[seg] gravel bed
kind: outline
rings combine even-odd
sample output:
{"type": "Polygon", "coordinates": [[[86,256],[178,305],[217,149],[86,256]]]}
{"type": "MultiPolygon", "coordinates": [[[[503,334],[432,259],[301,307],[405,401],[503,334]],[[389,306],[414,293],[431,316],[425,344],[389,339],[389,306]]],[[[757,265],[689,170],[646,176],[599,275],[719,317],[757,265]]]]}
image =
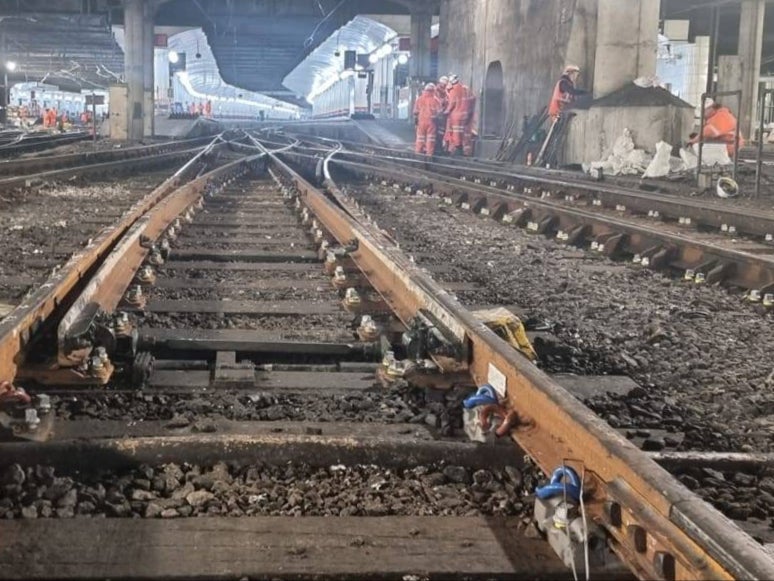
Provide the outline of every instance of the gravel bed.
{"type": "Polygon", "coordinates": [[[387,470],[373,466],[315,468],[303,465],[270,466],[259,464],[243,466],[220,463],[210,467],[170,464],[152,467],[145,465],[131,471],[86,475],[58,475],[50,465],[25,468],[13,464],[3,471],[0,493],[0,518],[144,517],[149,518],[169,518],[203,516],[430,516],[520,515],[532,511],[524,494],[535,486],[529,471],[524,477],[517,469],[472,471],[460,466],[420,466],[409,469],[387,470]]]}
{"type": "Polygon", "coordinates": [[[237,284],[227,283],[209,288],[193,288],[179,289],[151,288],[148,294],[151,298],[161,300],[219,300],[224,299],[258,301],[268,302],[285,301],[332,302],[340,300],[337,292],[330,283],[326,284],[324,280],[317,287],[307,288],[295,288],[291,287],[276,289],[244,288],[237,284]]]}
{"type": "MultiPolygon", "coordinates": [[[[39,189],[0,193],[0,277],[29,277],[38,283],[46,279],[51,269],[29,266],[29,262],[54,264],[65,262],[68,256],[102,228],[99,223],[83,224],[88,221],[103,220],[106,224],[114,221],[117,214],[124,211],[150,191],[163,179],[163,174],[150,174],[123,180],[119,183],[113,182],[99,183],[81,187],[72,185],[52,185],[39,189]]],[[[7,289],[2,295],[23,295],[27,289],[21,289],[21,293],[7,289]]]]}
{"type": "MultiPolygon", "coordinates": [[[[519,304],[530,319],[548,325],[563,347],[539,363],[546,371],[559,373],[631,375],[640,386],[625,397],[602,393],[585,402],[617,429],[632,435],[657,428],[685,436],[675,447],[686,450],[771,452],[774,447],[774,389],[771,364],[765,354],[774,347],[770,316],[743,302],[740,294],[721,288],[684,284],[661,273],[617,263],[606,258],[558,245],[553,241],[438,203],[434,198],[404,195],[376,186],[367,186],[361,199],[384,228],[399,241],[406,252],[433,252],[443,261],[468,272],[463,279],[482,285],[476,303],[519,304]]],[[[774,538],[774,481],[769,475],[725,474],[704,468],[678,474],[681,481],[731,518],[744,522],[744,527],[757,538],[769,542],[774,538]]]]}
{"type": "Polygon", "coordinates": [[[774,347],[770,316],[742,302],[741,295],[722,288],[684,284],[658,272],[628,266],[588,253],[575,251],[550,241],[463,211],[444,207],[434,198],[398,195],[379,186],[368,186],[363,201],[388,231],[399,240],[406,252],[434,252],[440,260],[467,270],[467,279],[482,285],[479,303],[519,304],[530,317],[549,322],[554,334],[570,348],[570,355],[544,364],[548,371],[587,374],[628,374],[642,386],[624,398],[602,394],[586,402],[615,428],[663,428],[686,432],[682,447],[686,449],[729,451],[773,451],[774,393],[772,366],[767,355],[774,347]]]}
{"type": "Polygon", "coordinates": [[[223,419],[237,421],[287,421],[292,420],[322,422],[404,423],[425,424],[437,429],[439,434],[449,436],[462,434],[461,400],[469,394],[464,390],[425,393],[398,385],[388,390],[377,385],[373,390],[342,394],[330,393],[301,394],[268,392],[239,393],[223,391],[204,394],[168,394],[145,391],[91,394],[85,393],[74,396],[51,396],[58,420],[88,419],[134,421],[170,420],[169,429],[188,426],[204,431],[211,431],[211,420],[223,419]]]}
{"type": "Polygon", "coordinates": [[[203,314],[199,313],[147,313],[140,321],[142,326],[151,328],[196,329],[245,329],[271,332],[287,340],[353,341],[353,335],[345,330],[352,325],[354,316],[342,311],[342,314],[322,315],[284,316],[203,314]]]}

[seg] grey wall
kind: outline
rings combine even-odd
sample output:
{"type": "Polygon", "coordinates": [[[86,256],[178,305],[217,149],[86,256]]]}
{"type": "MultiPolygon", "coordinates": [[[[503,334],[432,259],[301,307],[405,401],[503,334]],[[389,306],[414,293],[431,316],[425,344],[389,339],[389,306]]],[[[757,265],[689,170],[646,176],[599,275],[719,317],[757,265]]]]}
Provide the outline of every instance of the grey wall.
{"type": "Polygon", "coordinates": [[[479,104],[485,75],[490,62],[498,60],[502,62],[504,79],[506,118],[520,120],[523,115],[534,115],[547,105],[554,86],[565,65],[569,63],[576,64],[584,70],[580,85],[592,88],[596,44],[596,22],[597,0],[442,0],[440,20],[440,73],[454,72],[479,95],[479,104]]]}

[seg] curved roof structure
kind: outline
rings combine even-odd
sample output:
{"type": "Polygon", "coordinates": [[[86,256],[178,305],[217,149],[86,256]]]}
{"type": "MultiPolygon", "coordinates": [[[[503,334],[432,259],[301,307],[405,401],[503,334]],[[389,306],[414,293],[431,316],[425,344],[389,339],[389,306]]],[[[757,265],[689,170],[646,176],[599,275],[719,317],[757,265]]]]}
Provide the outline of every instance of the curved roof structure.
{"type": "Polygon", "coordinates": [[[325,40],[290,73],[283,79],[283,84],[292,91],[307,98],[321,92],[324,88],[337,80],[343,69],[345,50],[355,50],[361,54],[371,53],[395,37],[396,32],[384,24],[363,16],[357,16],[325,40]],[[338,50],[340,56],[335,56],[338,50]]]}
{"type": "Polygon", "coordinates": [[[245,104],[252,104],[270,109],[294,113],[301,111],[297,106],[262,94],[241,89],[225,82],[220,74],[217,63],[203,30],[195,29],[179,33],[169,38],[168,45],[170,50],[186,54],[186,72],[178,74],[181,81],[188,91],[194,95],[203,98],[226,99],[245,104]]]}

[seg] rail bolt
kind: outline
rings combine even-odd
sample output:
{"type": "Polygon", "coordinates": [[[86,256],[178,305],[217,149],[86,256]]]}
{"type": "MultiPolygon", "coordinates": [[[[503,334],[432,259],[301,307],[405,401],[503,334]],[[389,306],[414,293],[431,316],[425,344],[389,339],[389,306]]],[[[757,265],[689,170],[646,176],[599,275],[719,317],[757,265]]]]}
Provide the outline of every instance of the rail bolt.
{"type": "Polygon", "coordinates": [[[769,308],[773,306],[774,306],[774,293],[765,293],[763,297],[763,301],[762,303],[765,307],[769,308]]]}
{"type": "Polygon", "coordinates": [[[684,276],[684,280],[689,281],[695,280],[694,279],[696,274],[694,270],[692,269],[687,269],[685,272],[684,276]]]}
{"type": "Polygon", "coordinates": [[[142,283],[148,284],[152,283],[155,279],[155,273],[153,269],[150,265],[145,265],[147,266],[142,267],[138,273],[138,280],[142,283]]]}
{"type": "Polygon", "coordinates": [[[527,223],[527,230],[533,232],[537,232],[539,229],[539,225],[537,222],[531,221],[527,223]]]}
{"type": "Polygon", "coordinates": [[[130,322],[128,314],[125,312],[120,312],[115,315],[114,325],[115,329],[118,334],[123,334],[127,332],[130,328],[130,322]]]}
{"type": "Polygon", "coordinates": [[[362,315],[361,322],[357,332],[360,340],[364,342],[372,342],[377,340],[381,334],[382,329],[373,319],[370,315],[362,315]]]}
{"type": "Polygon", "coordinates": [[[592,200],[592,206],[602,207],[602,200],[600,199],[596,199],[592,200]]]}
{"type": "Polygon", "coordinates": [[[142,289],[141,285],[136,285],[130,288],[126,296],[126,301],[131,305],[139,306],[143,304],[144,300],[142,289]]]}
{"type": "Polygon", "coordinates": [[[641,264],[642,260],[642,256],[639,254],[635,254],[632,260],[633,263],[636,264],[641,264]]]}
{"type": "Polygon", "coordinates": [[[748,301],[753,302],[760,302],[762,298],[760,290],[755,289],[751,289],[749,292],[747,297],[748,301]]]}
{"type": "Polygon", "coordinates": [[[728,225],[726,224],[722,224],[720,228],[721,232],[726,233],[728,233],[729,229],[728,225]]]}
{"type": "Polygon", "coordinates": [[[706,276],[704,273],[698,272],[700,273],[696,273],[695,278],[694,280],[695,284],[702,284],[706,282],[706,276]]]}
{"type": "Polygon", "coordinates": [[[556,235],[556,239],[560,241],[566,241],[569,239],[569,235],[565,232],[563,230],[559,230],[556,235]]]}
{"type": "Polygon", "coordinates": [[[471,206],[470,207],[470,203],[466,202],[462,202],[460,206],[462,210],[470,210],[471,206]]]}
{"type": "Polygon", "coordinates": [[[592,241],[590,245],[590,249],[593,251],[598,251],[600,246],[599,242],[595,241],[592,241]]]}
{"type": "Polygon", "coordinates": [[[641,264],[644,267],[649,267],[650,265],[650,259],[647,257],[642,257],[641,264]]]}
{"type": "Polygon", "coordinates": [[[106,349],[101,346],[96,348],[95,353],[96,355],[103,364],[108,363],[109,359],[106,349]]]}
{"type": "Polygon", "coordinates": [[[361,304],[362,300],[359,294],[355,288],[351,287],[346,290],[345,295],[344,301],[346,305],[351,306],[358,306],[361,304]]]}
{"type": "Polygon", "coordinates": [[[728,228],[728,234],[731,236],[733,236],[737,234],[737,230],[735,226],[731,225],[728,228]]]}
{"type": "Polygon", "coordinates": [[[774,242],[774,235],[770,234],[766,234],[765,237],[765,242],[769,243],[774,242]]]}
{"type": "Polygon", "coordinates": [[[150,263],[155,266],[160,266],[164,264],[164,259],[160,251],[156,248],[152,249],[148,259],[150,263]]]}

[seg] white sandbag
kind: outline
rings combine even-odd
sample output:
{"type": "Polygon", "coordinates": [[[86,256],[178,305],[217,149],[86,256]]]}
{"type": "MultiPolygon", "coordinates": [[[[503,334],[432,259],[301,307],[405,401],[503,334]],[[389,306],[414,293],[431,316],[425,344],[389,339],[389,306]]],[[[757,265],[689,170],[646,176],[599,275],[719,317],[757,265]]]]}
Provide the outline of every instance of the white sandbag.
{"type": "Polygon", "coordinates": [[[656,146],[656,154],[642,176],[648,178],[652,178],[663,177],[669,174],[670,170],[670,162],[672,146],[664,141],[660,141],[656,146]]]}
{"type": "MultiPolygon", "coordinates": [[[[730,165],[733,163],[732,159],[729,157],[726,145],[721,143],[705,143],[702,148],[702,166],[707,167],[730,165]]],[[[698,158],[698,144],[694,144],[693,149],[698,158]]]]}
{"type": "Polygon", "coordinates": [[[698,165],[698,158],[697,154],[693,151],[685,148],[681,148],[680,153],[680,157],[684,164],[687,170],[694,170],[698,165]]]}

